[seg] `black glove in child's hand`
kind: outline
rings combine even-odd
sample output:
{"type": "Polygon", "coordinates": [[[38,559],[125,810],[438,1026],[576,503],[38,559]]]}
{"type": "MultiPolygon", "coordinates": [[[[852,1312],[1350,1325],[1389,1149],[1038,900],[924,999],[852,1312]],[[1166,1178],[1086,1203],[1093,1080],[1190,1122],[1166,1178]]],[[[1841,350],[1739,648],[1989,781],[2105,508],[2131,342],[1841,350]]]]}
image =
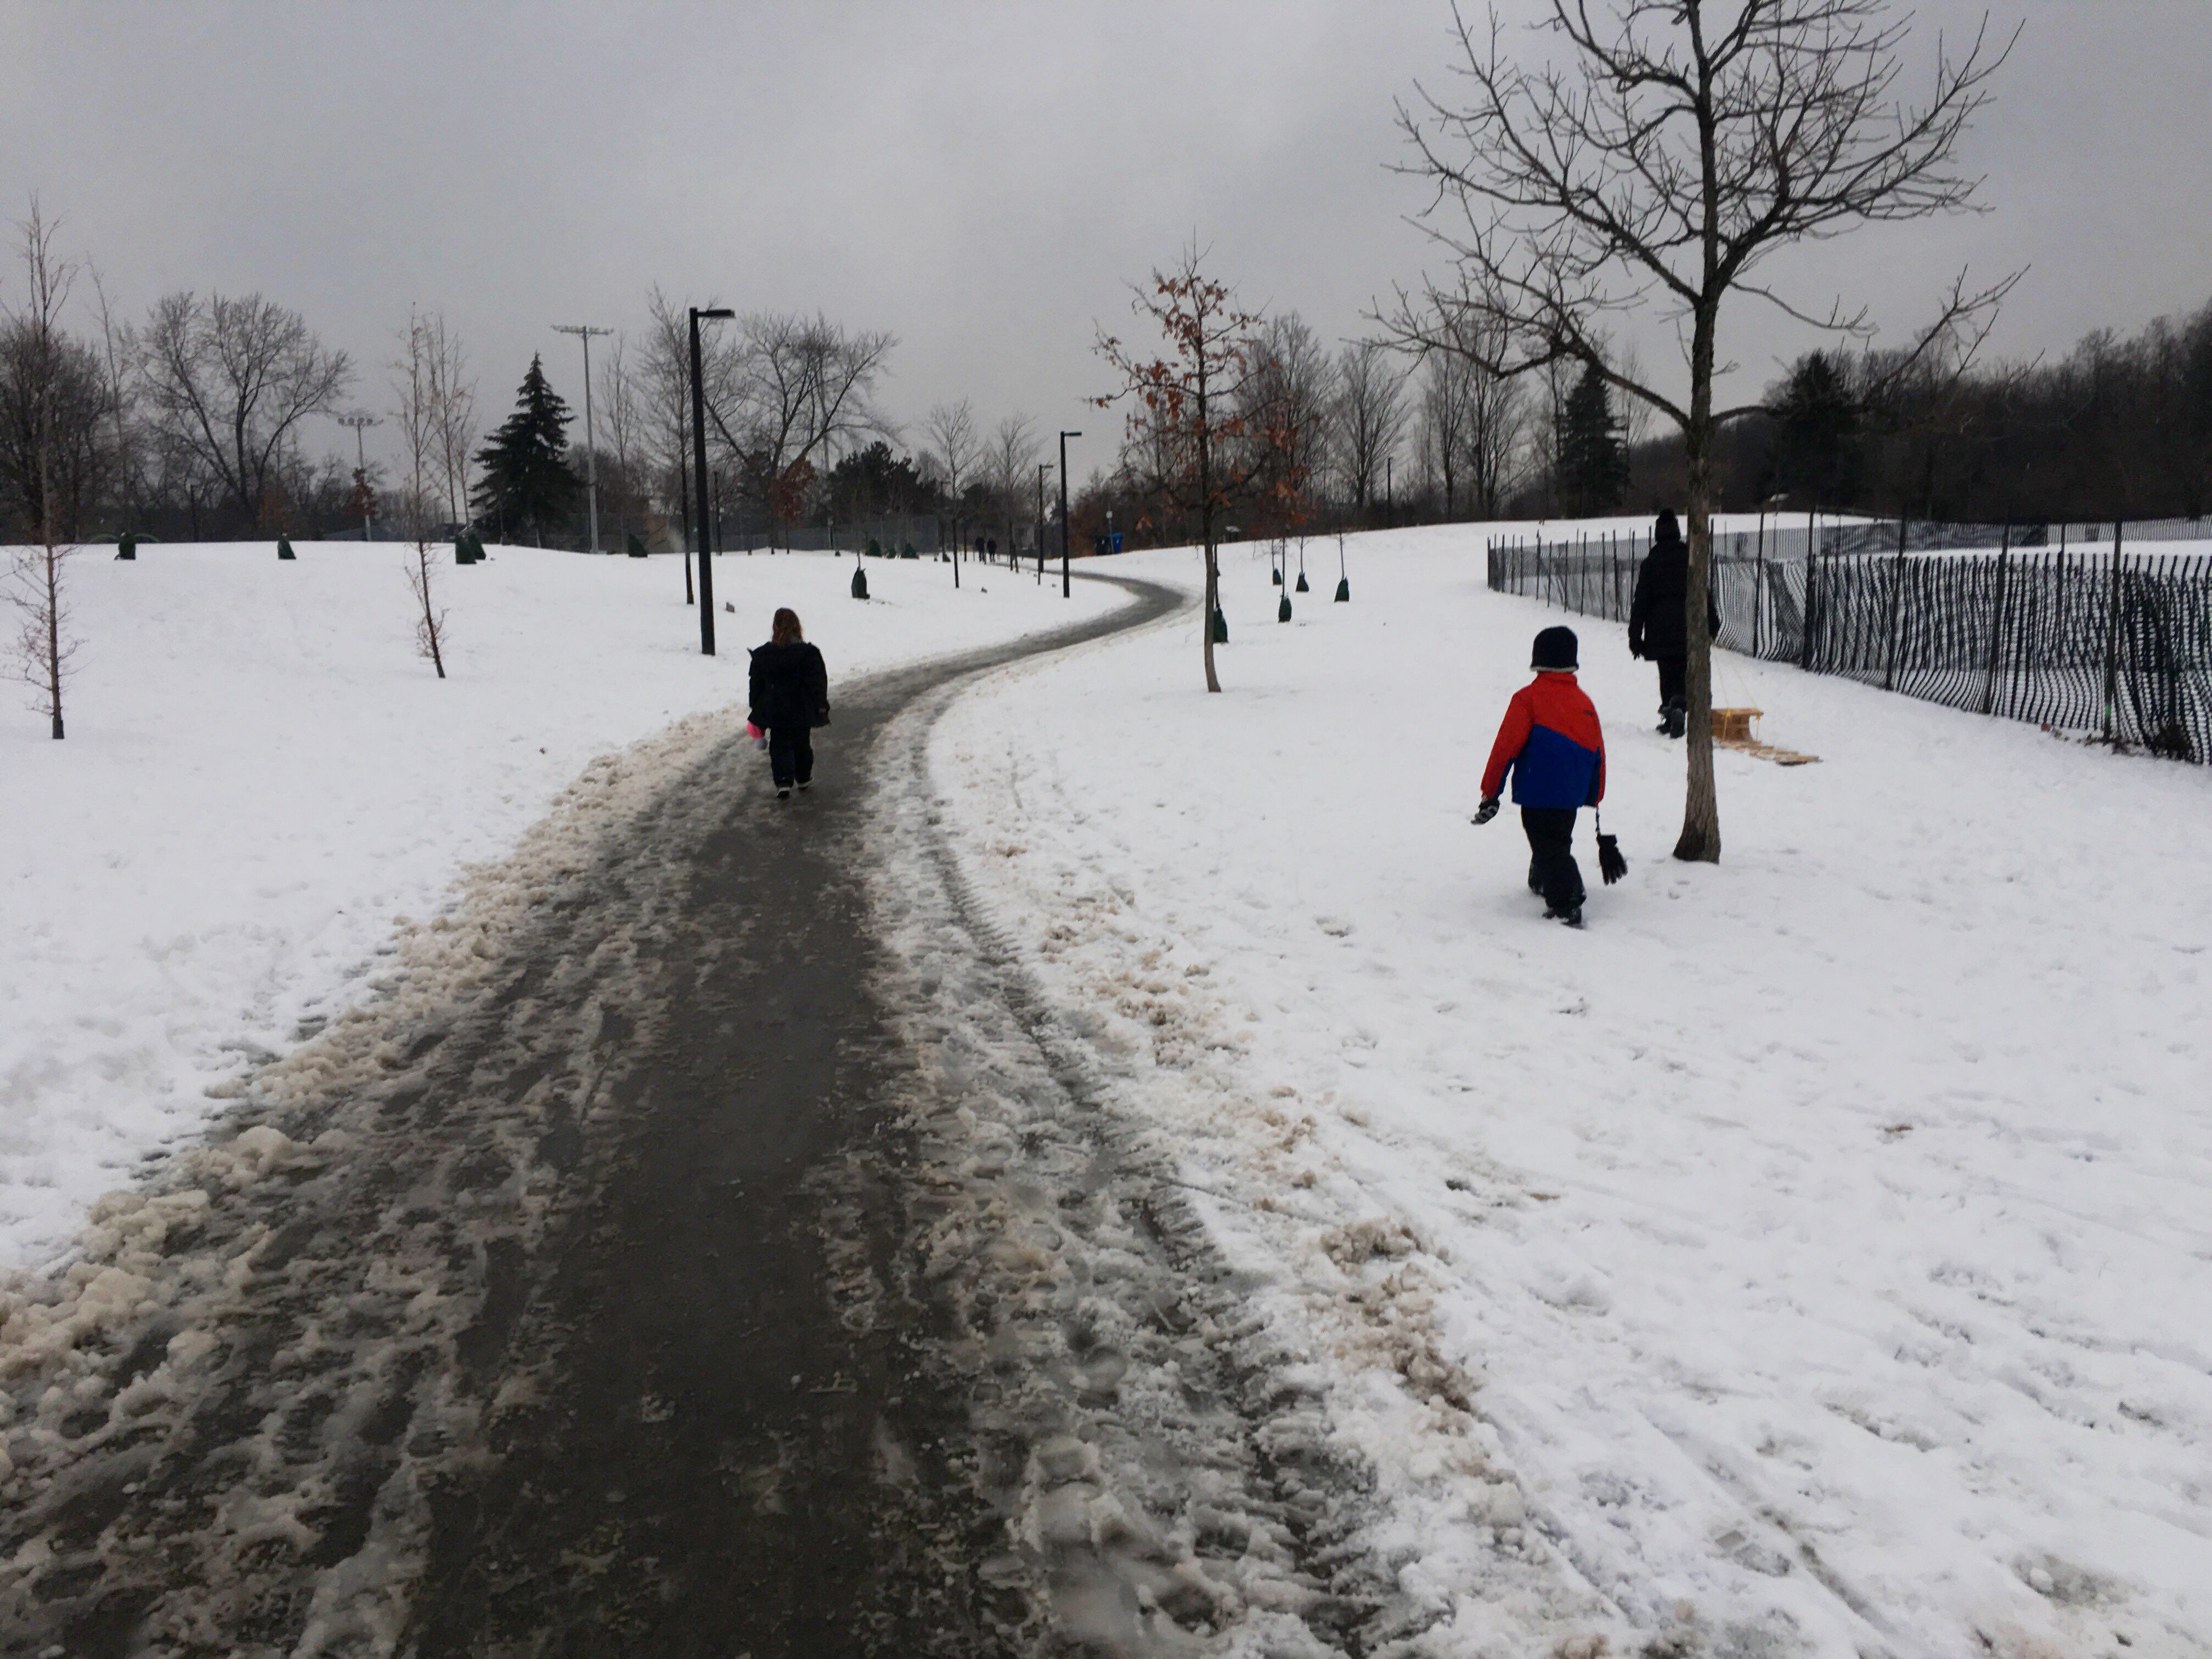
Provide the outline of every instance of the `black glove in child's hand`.
{"type": "Polygon", "coordinates": [[[1471,822],[1477,826],[1485,824],[1496,817],[1500,809],[1500,801],[1497,797],[1482,799],[1471,822]]]}

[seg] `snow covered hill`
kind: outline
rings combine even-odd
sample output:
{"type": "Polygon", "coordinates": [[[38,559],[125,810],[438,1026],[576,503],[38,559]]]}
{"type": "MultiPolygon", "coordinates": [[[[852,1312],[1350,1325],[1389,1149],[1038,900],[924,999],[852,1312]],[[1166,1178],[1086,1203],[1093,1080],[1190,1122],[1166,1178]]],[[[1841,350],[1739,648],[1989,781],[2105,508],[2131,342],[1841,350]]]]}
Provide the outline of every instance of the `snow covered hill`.
{"type": "Polygon", "coordinates": [[[745,647],[765,637],[773,607],[794,605],[838,678],[1045,628],[1115,603],[1115,592],[1088,587],[1065,602],[1054,586],[970,567],[956,592],[949,566],[871,561],[872,602],[850,599],[851,561],[819,555],[724,556],[716,562],[720,655],[702,658],[679,563],[499,547],[483,565],[438,571],[449,621],[446,683],[413,653],[410,599],[398,547],[300,544],[296,562],[278,563],[270,544],[148,544],[132,563],[88,549],[70,567],[76,629],[83,641],[62,744],[11,696],[0,726],[0,1267],[32,1264],[68,1241],[93,1197],[125,1182],[139,1158],[195,1133],[245,1069],[370,991],[397,925],[430,916],[463,866],[501,856],[595,758],[685,717],[743,707],[745,647]]]}
{"type": "MultiPolygon", "coordinates": [[[[1376,1472],[1376,1547],[1433,1621],[1417,1651],[1437,1659],[1698,1632],[1679,1650],[1750,1655],[2203,1655],[2212,1644],[2212,769],[2116,757],[2036,731],[1736,658],[1717,666],[1717,701],[1763,708],[1769,739],[1822,757],[1790,770],[1727,751],[1717,758],[1726,861],[1686,867],[1668,859],[1682,810],[1682,750],[1654,732],[1654,671],[1627,658],[1622,629],[1485,592],[1480,528],[1354,538],[1350,605],[1334,605],[1335,544],[1309,545],[1313,588],[1281,626],[1263,559],[1230,549],[1223,696],[1202,693],[1195,616],[999,675],[949,711],[931,753],[971,886],[1173,1157],[1261,1310],[1327,1377],[1334,1432],[1376,1472]],[[1624,884],[1598,888],[1586,814],[1577,848],[1593,889],[1584,933],[1540,921],[1516,818],[1470,828],[1481,763],[1538,627],[1575,626],[1613,763],[1605,818],[1632,865],[1624,884]]],[[[1194,585],[1196,556],[1182,550],[1119,563],[1194,585]]]]}

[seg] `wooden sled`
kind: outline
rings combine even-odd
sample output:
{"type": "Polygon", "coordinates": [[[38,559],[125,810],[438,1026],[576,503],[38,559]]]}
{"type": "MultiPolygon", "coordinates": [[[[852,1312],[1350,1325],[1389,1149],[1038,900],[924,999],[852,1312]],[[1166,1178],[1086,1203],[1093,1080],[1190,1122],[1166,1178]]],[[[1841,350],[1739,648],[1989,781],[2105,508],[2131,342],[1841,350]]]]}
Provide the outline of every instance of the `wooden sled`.
{"type": "Polygon", "coordinates": [[[1770,744],[1756,738],[1754,724],[1762,716],[1763,710],[1751,708],[1715,708],[1711,712],[1715,744],[1784,766],[1795,766],[1818,763],[1819,757],[1770,744]]]}

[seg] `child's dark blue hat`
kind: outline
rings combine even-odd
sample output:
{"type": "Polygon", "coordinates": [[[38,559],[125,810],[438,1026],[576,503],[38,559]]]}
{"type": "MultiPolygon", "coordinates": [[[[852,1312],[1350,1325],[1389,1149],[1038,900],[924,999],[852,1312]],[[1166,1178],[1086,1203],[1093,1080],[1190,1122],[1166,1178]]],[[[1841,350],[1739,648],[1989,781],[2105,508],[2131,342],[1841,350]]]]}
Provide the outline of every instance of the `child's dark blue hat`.
{"type": "Polygon", "coordinates": [[[1535,637],[1532,655],[1531,668],[1537,671],[1574,671],[1577,668],[1578,641],[1574,632],[1565,626],[1554,626],[1540,631],[1535,637]]]}

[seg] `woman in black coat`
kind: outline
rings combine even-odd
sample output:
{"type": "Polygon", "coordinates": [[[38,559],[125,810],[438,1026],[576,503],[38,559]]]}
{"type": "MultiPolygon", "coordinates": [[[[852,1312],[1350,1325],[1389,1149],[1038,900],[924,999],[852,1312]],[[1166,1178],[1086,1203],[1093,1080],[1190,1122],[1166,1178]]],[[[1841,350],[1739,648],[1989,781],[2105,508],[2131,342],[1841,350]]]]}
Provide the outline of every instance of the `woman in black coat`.
{"type": "Polygon", "coordinates": [[[787,799],[794,782],[801,791],[811,787],[813,763],[811,729],[830,723],[825,664],[817,647],[805,641],[797,613],[786,607],[775,612],[770,641],[750,652],[749,699],[751,722],[767,731],[772,777],[779,799],[787,799]]]}
{"type": "MultiPolygon", "coordinates": [[[[1655,526],[1652,548],[1639,568],[1628,623],[1631,654],[1653,660],[1657,667],[1661,695],[1659,730],[1671,737],[1684,737],[1686,727],[1686,668],[1687,651],[1686,625],[1687,550],[1673,511],[1662,509],[1655,526]]],[[[1708,639],[1717,635],[1721,621],[1709,585],[1708,639]]]]}

